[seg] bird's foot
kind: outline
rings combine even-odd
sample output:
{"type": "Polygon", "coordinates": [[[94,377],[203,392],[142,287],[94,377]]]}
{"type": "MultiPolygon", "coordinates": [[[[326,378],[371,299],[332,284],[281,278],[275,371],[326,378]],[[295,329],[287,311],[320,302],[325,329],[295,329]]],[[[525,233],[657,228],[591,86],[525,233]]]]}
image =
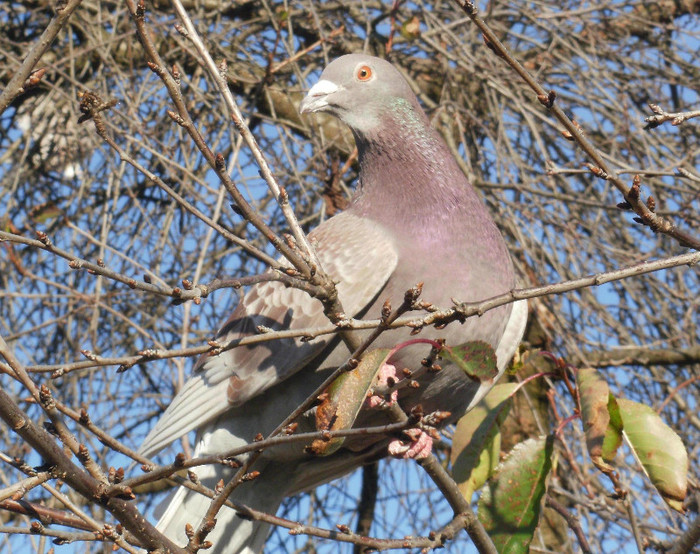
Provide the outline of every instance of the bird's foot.
{"type": "Polygon", "coordinates": [[[404,431],[409,440],[395,440],[391,442],[388,447],[388,451],[391,456],[403,459],[422,459],[427,457],[432,453],[433,438],[427,433],[418,428],[415,428],[404,431]]]}
{"type": "MultiPolygon", "coordinates": [[[[433,439],[430,434],[418,428],[413,428],[404,431],[407,440],[394,440],[389,443],[388,451],[391,456],[404,459],[422,459],[428,457],[432,451],[433,439]]],[[[400,380],[395,366],[385,362],[380,368],[377,374],[378,387],[386,389],[392,387],[400,380]]],[[[367,399],[367,405],[371,408],[389,407],[395,404],[398,398],[398,391],[394,390],[388,395],[382,395],[370,394],[367,399]]]]}
{"type": "MultiPolygon", "coordinates": [[[[380,368],[377,374],[378,385],[382,388],[389,388],[394,386],[399,379],[397,373],[396,367],[393,365],[385,362],[380,368]]],[[[398,395],[398,391],[394,390],[389,394],[388,398],[378,395],[373,394],[368,397],[367,403],[370,408],[375,408],[385,406],[390,406],[397,402],[398,395]]]]}

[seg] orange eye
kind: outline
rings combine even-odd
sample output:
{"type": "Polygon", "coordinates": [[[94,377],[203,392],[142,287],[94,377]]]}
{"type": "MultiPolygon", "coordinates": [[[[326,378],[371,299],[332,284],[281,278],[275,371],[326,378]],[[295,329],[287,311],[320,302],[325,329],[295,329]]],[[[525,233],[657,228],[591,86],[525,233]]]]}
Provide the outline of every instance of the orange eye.
{"type": "Polygon", "coordinates": [[[357,71],[357,77],[361,82],[368,81],[372,76],[372,71],[370,67],[366,65],[362,65],[357,71]]]}

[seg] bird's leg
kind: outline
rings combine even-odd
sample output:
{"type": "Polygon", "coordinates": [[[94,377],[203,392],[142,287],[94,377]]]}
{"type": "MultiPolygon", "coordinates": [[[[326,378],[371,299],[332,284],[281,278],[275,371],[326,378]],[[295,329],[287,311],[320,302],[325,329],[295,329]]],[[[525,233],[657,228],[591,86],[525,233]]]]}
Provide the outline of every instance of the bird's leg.
{"type": "MultiPolygon", "coordinates": [[[[396,367],[393,365],[385,362],[380,368],[376,376],[380,389],[392,389],[399,379],[398,378],[396,367]]],[[[393,390],[390,394],[388,400],[383,396],[373,394],[368,397],[367,404],[370,408],[380,407],[386,405],[392,406],[397,401],[398,395],[398,390],[393,390]]]]}
{"type": "Polygon", "coordinates": [[[433,439],[428,433],[418,428],[414,428],[403,431],[405,436],[406,435],[409,440],[395,440],[391,442],[388,447],[388,451],[391,456],[403,459],[422,459],[428,457],[432,451],[433,439]]]}
{"type": "MultiPolygon", "coordinates": [[[[388,451],[391,456],[404,459],[420,459],[425,458],[431,454],[433,441],[432,436],[419,428],[412,428],[404,431],[404,434],[408,440],[403,440],[397,439],[390,442],[388,447],[388,451]]],[[[388,399],[383,396],[373,394],[368,397],[367,404],[370,408],[377,408],[393,406],[397,402],[398,392],[394,386],[399,380],[396,368],[393,364],[385,363],[380,368],[376,377],[381,388],[395,389],[389,395],[388,399]]]]}

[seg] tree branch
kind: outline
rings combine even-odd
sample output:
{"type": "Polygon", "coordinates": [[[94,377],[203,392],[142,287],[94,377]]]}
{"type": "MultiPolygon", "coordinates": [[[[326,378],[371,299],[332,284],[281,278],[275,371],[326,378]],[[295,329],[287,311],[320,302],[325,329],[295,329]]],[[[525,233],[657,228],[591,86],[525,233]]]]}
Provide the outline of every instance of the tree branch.
{"type": "Polygon", "coordinates": [[[590,167],[592,174],[612,183],[622,194],[627,204],[640,218],[640,222],[648,226],[655,232],[660,232],[674,238],[681,245],[700,250],[700,239],[678,228],[673,224],[655,214],[652,207],[642,201],[639,191],[639,183],[635,182],[631,187],[620,179],[612,167],[585,136],[579,126],[573,122],[555,102],[557,92],[545,90],[529,72],[513,57],[491,29],[478,15],[474,3],[467,0],[454,0],[479,29],[482,33],[488,47],[508,64],[528,85],[535,92],[540,103],[547,108],[566,129],[569,137],[576,142],[594,164],[590,167]]]}
{"type": "MultiPolygon", "coordinates": [[[[0,95],[0,114],[2,114],[16,97],[25,92],[26,82],[38,62],[52,44],[58,34],[70,17],[75,9],[81,4],[82,0],[67,0],[66,4],[57,6],[56,14],[38,40],[30,50],[19,68],[13,72],[12,78],[0,95]]],[[[38,84],[38,79],[36,83],[27,83],[31,86],[38,84]]]]}

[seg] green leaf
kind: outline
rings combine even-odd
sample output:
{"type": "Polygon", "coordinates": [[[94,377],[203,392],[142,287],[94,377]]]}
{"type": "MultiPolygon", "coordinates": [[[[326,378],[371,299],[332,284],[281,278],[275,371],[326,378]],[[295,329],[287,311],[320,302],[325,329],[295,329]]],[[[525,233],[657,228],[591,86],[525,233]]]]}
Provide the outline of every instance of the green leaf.
{"type": "Polygon", "coordinates": [[[602,446],[602,457],[606,462],[610,462],[614,459],[622,441],[623,424],[617,400],[611,393],[608,398],[608,402],[607,407],[610,418],[608,429],[606,432],[602,446]]]}
{"type": "Polygon", "coordinates": [[[420,19],[415,15],[409,20],[404,22],[401,26],[400,30],[400,34],[408,41],[412,41],[418,38],[421,34],[420,29],[420,19]]]}
{"type": "MultiPolygon", "coordinates": [[[[327,390],[327,394],[316,410],[316,426],[318,430],[336,430],[352,428],[355,420],[366,398],[367,394],[380,367],[384,364],[391,353],[391,349],[377,349],[366,353],[360,361],[358,367],[339,376],[330,386],[327,390]]],[[[325,456],[331,454],[340,448],[344,441],[344,437],[337,437],[328,441],[317,439],[311,444],[310,449],[314,454],[325,456]]]]}
{"type": "Polygon", "coordinates": [[[448,360],[460,367],[469,377],[480,382],[489,381],[495,378],[498,374],[496,355],[494,350],[489,344],[484,341],[472,341],[464,344],[453,347],[445,346],[441,349],[440,354],[443,358],[448,360]]]}
{"type": "Polygon", "coordinates": [[[62,214],[61,210],[52,202],[46,202],[32,208],[28,214],[34,223],[45,223],[54,218],[60,217],[62,214]]]}
{"type": "Polygon", "coordinates": [[[688,454],[680,438],[670,427],[665,424],[657,413],[651,407],[626,399],[617,399],[626,437],[636,457],[653,484],[669,506],[680,512],[684,512],[682,504],[687,492],[688,454]]]}
{"type": "Polygon", "coordinates": [[[614,468],[608,463],[613,460],[622,441],[622,424],[616,399],[610,393],[608,384],[595,369],[580,369],[576,376],[582,420],[586,438],[587,447],[593,463],[603,472],[609,473],[614,468]]]}
{"type": "Polygon", "coordinates": [[[500,554],[512,554],[527,553],[538,523],[543,497],[546,491],[546,480],[552,466],[553,436],[549,436],[536,439],[529,439],[517,445],[499,467],[484,489],[478,504],[478,516],[500,554]]]}
{"type": "Polygon", "coordinates": [[[481,487],[491,475],[499,461],[501,437],[499,427],[505,419],[512,405],[510,397],[517,387],[518,383],[503,383],[497,385],[470,411],[459,420],[453,437],[451,454],[452,474],[465,498],[469,500],[475,491],[481,487]]]}

